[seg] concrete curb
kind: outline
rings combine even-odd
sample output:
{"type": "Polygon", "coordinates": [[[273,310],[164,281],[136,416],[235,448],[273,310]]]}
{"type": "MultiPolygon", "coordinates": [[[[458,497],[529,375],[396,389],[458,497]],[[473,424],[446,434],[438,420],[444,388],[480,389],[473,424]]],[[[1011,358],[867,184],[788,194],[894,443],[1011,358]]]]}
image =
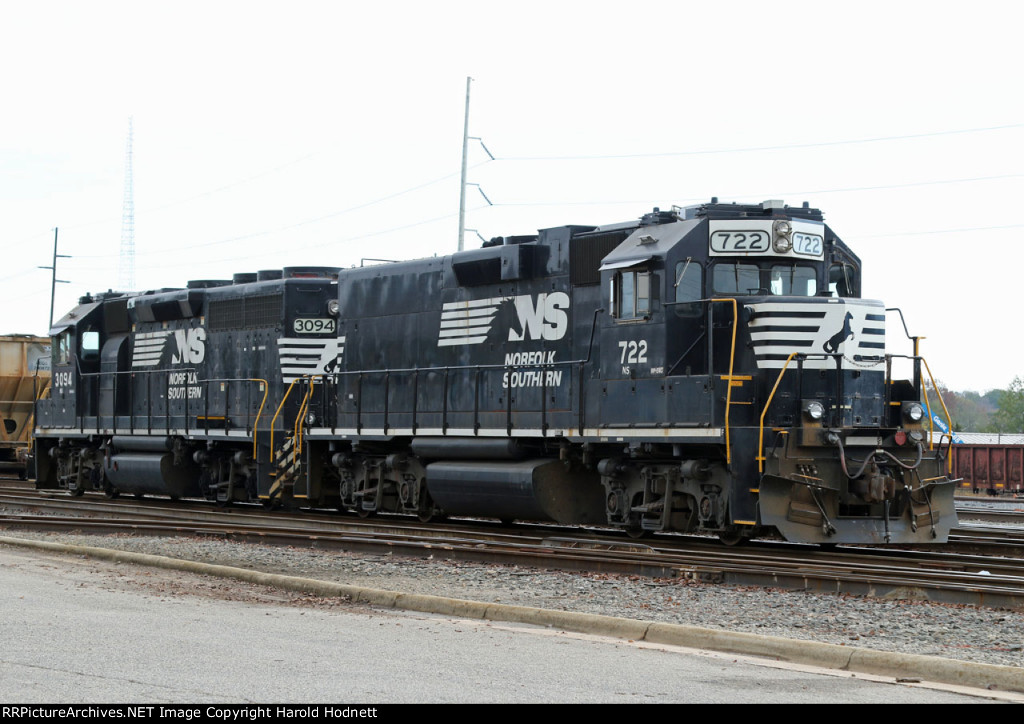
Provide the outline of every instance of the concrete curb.
{"type": "Polygon", "coordinates": [[[897,653],[674,624],[649,622],[608,616],[464,600],[375,589],[125,551],[5,537],[0,537],[0,543],[53,552],[83,555],[108,560],[216,576],[327,597],[345,597],[355,602],[376,606],[467,618],[531,624],[597,635],[759,657],[850,672],[926,681],[967,687],[1024,693],[1024,668],[956,661],[937,657],[897,653]]]}

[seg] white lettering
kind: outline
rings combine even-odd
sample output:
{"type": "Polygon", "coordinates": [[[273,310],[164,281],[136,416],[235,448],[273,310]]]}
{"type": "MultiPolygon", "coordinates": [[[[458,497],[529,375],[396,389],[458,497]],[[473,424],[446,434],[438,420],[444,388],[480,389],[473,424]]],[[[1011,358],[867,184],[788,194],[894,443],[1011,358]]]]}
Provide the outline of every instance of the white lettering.
{"type": "Polygon", "coordinates": [[[508,341],[522,341],[528,338],[533,339],[558,340],[564,337],[568,327],[568,317],[566,311],[570,303],[568,294],[560,292],[538,294],[535,304],[529,294],[514,297],[514,305],[522,332],[518,332],[514,329],[509,330],[508,341]]]}
{"type": "Polygon", "coordinates": [[[203,395],[203,387],[198,385],[198,377],[196,371],[189,371],[187,372],[174,372],[168,373],[168,387],[167,394],[168,400],[191,400],[202,399],[203,395]]]}
{"type": "Polygon", "coordinates": [[[205,348],[206,332],[203,327],[175,330],[174,335],[177,349],[172,358],[173,363],[199,364],[205,359],[205,348]]]}
{"type": "Polygon", "coordinates": [[[538,351],[536,352],[522,352],[506,353],[505,361],[505,365],[510,366],[529,366],[547,364],[554,364],[556,351],[538,351]]]}
{"type": "Polygon", "coordinates": [[[555,387],[561,385],[562,375],[562,370],[551,370],[541,371],[523,371],[507,372],[503,374],[502,381],[503,388],[534,387],[555,387]]]}

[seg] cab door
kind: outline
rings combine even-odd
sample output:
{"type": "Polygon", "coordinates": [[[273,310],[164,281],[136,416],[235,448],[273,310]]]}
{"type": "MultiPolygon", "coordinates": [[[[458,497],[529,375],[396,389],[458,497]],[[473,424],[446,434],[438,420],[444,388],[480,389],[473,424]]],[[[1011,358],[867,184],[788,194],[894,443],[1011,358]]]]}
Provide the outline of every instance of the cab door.
{"type": "Polygon", "coordinates": [[[627,265],[608,265],[603,268],[604,306],[608,313],[604,315],[601,331],[602,424],[616,426],[656,426],[666,419],[663,381],[666,365],[665,324],[666,315],[658,302],[657,289],[661,274],[652,269],[647,260],[627,265]]]}

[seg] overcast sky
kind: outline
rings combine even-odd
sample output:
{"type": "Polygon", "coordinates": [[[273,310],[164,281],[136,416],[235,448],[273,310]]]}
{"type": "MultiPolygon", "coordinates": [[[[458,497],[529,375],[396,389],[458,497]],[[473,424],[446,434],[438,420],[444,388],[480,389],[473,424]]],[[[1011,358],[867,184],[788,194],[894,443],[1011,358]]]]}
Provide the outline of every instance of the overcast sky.
{"type": "MultiPolygon", "coordinates": [[[[650,209],[707,200],[809,202],[864,260],[864,294],[901,309],[936,377],[956,390],[1003,387],[1023,372],[1020,325],[1024,122],[1019,21],[1007,2],[559,2],[188,2],[0,2],[0,240],[0,333],[45,333],[49,314],[50,272],[54,227],[59,228],[60,253],[56,310],[58,319],[82,293],[118,287],[128,122],[134,118],[135,286],[148,289],[290,265],[351,266],[366,258],[403,259],[455,251],[466,77],[473,76],[469,134],[480,137],[496,161],[471,141],[467,225],[487,238],[566,224],[600,224],[633,219],[650,209]]],[[[910,353],[898,320],[889,315],[889,351],[910,353]]]]}

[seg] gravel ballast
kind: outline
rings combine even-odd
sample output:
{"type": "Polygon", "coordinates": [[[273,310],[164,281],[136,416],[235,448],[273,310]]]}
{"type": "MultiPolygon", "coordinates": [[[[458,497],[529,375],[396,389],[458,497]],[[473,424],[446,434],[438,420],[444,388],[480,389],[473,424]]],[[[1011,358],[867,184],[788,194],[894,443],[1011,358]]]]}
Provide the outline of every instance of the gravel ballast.
{"type": "MultiPolygon", "coordinates": [[[[252,544],[197,537],[140,537],[115,535],[47,534],[12,530],[4,535],[66,544],[102,547],[393,591],[663,622],[991,664],[1024,667],[1024,613],[905,599],[879,599],[840,594],[826,594],[608,574],[566,572],[525,567],[386,555],[381,556],[252,544]]],[[[235,582],[230,585],[180,587],[176,595],[213,595],[236,598],[247,585],[235,582]]],[[[269,599],[298,605],[348,605],[293,594],[269,599]]]]}

